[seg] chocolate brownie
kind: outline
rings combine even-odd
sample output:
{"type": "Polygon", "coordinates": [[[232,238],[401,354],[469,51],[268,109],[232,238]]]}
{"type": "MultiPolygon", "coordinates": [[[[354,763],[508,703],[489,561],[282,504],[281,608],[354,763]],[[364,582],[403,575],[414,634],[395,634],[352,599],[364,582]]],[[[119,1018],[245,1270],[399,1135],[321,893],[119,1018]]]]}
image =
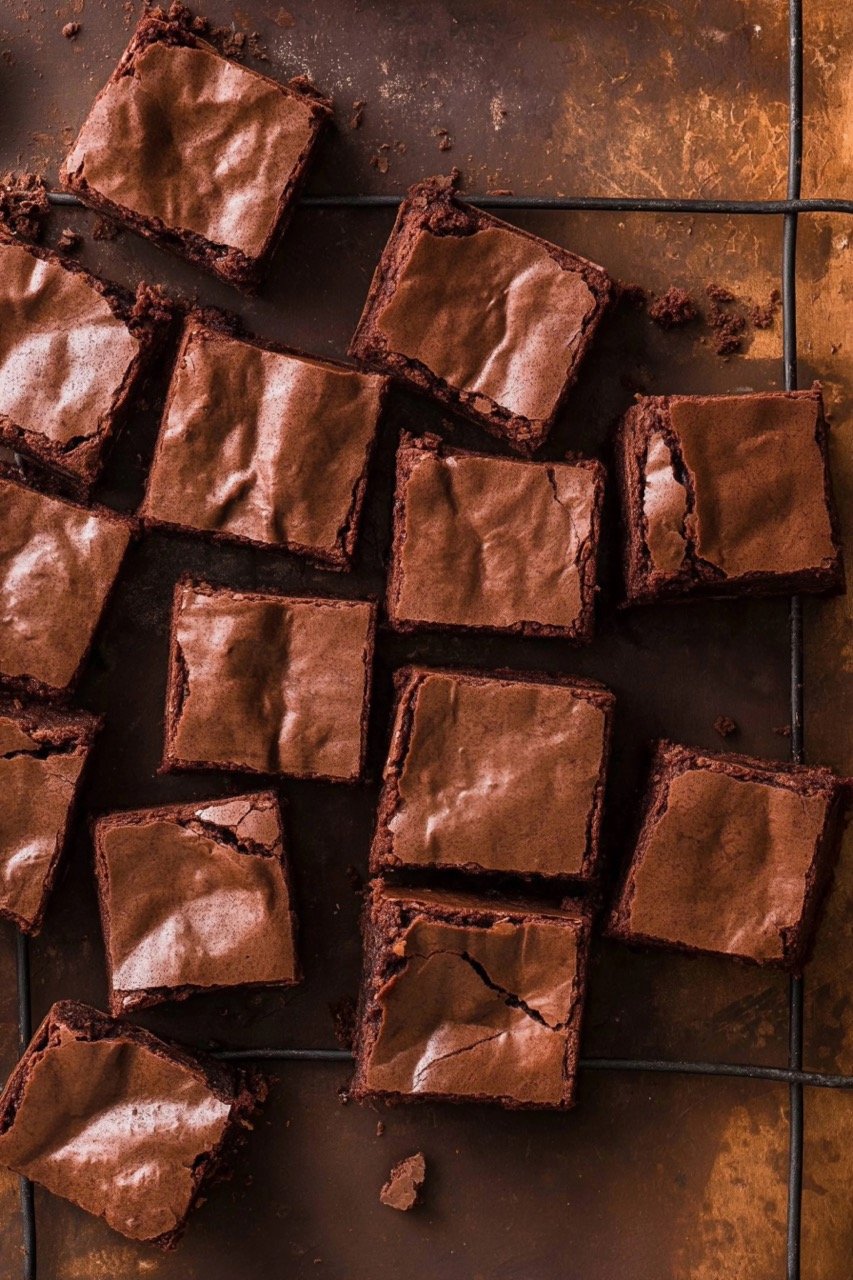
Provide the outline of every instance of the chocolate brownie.
{"type": "Polygon", "coordinates": [[[502,673],[495,676],[409,667],[398,673],[396,715],[371,855],[373,873],[400,867],[432,867],[591,880],[598,865],[601,818],[614,698],[603,686],[563,677],[502,673]]]}
{"type": "Polygon", "coordinates": [[[625,571],[628,604],[691,594],[729,595],[818,592],[843,586],[843,568],[829,474],[825,422],[820,388],[811,391],[741,395],[641,397],[626,415],[617,438],[618,471],[626,530],[625,571]]]}
{"type": "Polygon", "coordinates": [[[331,104],[303,82],[286,86],[222,56],[195,32],[192,19],[182,5],[167,13],[157,8],[144,14],[120,62],[96,100],[61,171],[63,185],[89,205],[236,285],[255,284],[263,263],[280,236],[303,181],[322,128],[331,115],[331,104]]]}
{"type": "Polygon", "coordinates": [[[173,611],[164,762],[165,769],[213,767],[327,780],[357,781],[363,768],[375,625],[375,605],[367,601],[300,598],[237,591],[184,580],[176,586],[173,611]]]}
{"type": "Polygon", "coordinates": [[[457,199],[450,178],[432,178],[413,187],[403,203],[373,279],[362,316],[350,346],[350,354],[374,368],[398,378],[468,416],[521,453],[530,454],[544,442],[615,291],[603,268],[457,199]]]}
{"type": "Polygon", "coordinates": [[[389,621],[396,630],[411,631],[421,627],[478,629],[557,637],[585,644],[593,634],[597,550],[604,488],[604,468],[595,460],[573,459],[562,462],[532,462],[460,451],[447,447],[436,438],[403,436],[398,453],[392,562],[387,601],[389,621]]]}
{"type": "Polygon", "coordinates": [[[560,909],[435,891],[394,888],[375,881],[365,916],[365,968],[359,1016],[353,1096],[359,1099],[489,1101],[508,1107],[570,1107],[574,1100],[580,1024],[585,991],[589,921],[585,909],[571,903],[560,909]]]}
{"type": "Polygon", "coordinates": [[[78,265],[49,250],[20,243],[0,227],[0,441],[71,480],[79,489],[86,490],[98,476],[107,444],[142,378],[151,353],[172,317],[162,291],[140,284],[135,298],[118,287],[98,279],[78,265]]]}
{"type": "Polygon", "coordinates": [[[817,920],[818,910],[837,855],[843,822],[844,785],[829,769],[770,762],[733,754],[717,754],[664,742],[658,745],[648,786],[641,828],[627,874],[609,925],[610,936],[684,951],[713,953],[794,971],[804,964],[817,920]]]}
{"type": "Polygon", "coordinates": [[[215,540],[225,539],[284,548],[333,567],[345,568],[352,558],[365,491],[368,465],[388,380],[341,365],[243,341],[209,326],[197,315],[188,318],[168,396],[142,513],[147,523],[203,532],[215,540]]]}
{"type": "Polygon", "coordinates": [[[183,1232],[187,1219],[211,1179],[227,1161],[230,1149],[265,1093],[260,1083],[219,1063],[201,1057],[78,1002],[64,1001],[53,1005],[9,1079],[0,1098],[0,1163],[102,1219],[113,1229],[134,1240],[172,1248],[183,1232]]]}
{"type": "Polygon", "coordinates": [[[98,718],[87,713],[61,711],[0,696],[0,916],[13,922],[20,930],[31,935],[39,932],[66,841],[82,774],[101,723],[98,718]]]}
{"type": "Polygon", "coordinates": [[[300,979],[294,940],[295,918],[292,910],[280,815],[275,794],[266,792],[213,801],[160,807],[113,814],[99,819],[94,826],[96,872],[110,983],[110,1010],[114,1015],[169,1000],[181,1000],[197,992],[247,986],[291,986],[300,979]]]}
{"type": "Polygon", "coordinates": [[[77,679],[133,531],[133,522],[101,508],[88,508],[43,494],[6,477],[0,477],[0,590],[5,605],[0,619],[0,684],[24,693],[54,695],[67,693],[77,679]]]}

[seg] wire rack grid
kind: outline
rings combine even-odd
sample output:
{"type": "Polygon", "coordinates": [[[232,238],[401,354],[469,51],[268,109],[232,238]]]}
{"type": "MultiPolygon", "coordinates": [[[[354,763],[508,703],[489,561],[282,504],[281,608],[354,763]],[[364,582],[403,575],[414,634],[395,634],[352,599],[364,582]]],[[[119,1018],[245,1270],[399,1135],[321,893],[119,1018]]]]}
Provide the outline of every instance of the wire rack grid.
{"type": "MultiPolygon", "coordinates": [[[[744,215],[774,215],[783,217],[783,247],[781,269],[784,388],[797,389],[796,271],[798,216],[819,213],[853,214],[853,201],[828,198],[800,198],[803,149],[803,25],[802,0],[788,0],[789,51],[788,72],[789,121],[787,193],[784,199],[743,201],[694,199],[499,196],[469,197],[476,206],[500,209],[744,215]]],[[[787,1068],[713,1062],[644,1059],[580,1058],[581,1071],[639,1072],[748,1079],[789,1085],[789,1142],[786,1280],[801,1280],[800,1249],[803,1166],[803,1104],[805,1087],[853,1090],[853,1076],[803,1071],[803,977],[791,977],[789,997],[789,1063],[787,1068]]],[[[800,764],[804,758],[803,627],[801,599],[793,596],[790,603],[790,659],[791,759],[800,764]]],[[[253,1048],[221,1051],[214,1056],[227,1061],[289,1061],[348,1062],[352,1056],[345,1050],[301,1048],[253,1048]]],[[[22,1235],[22,1280],[37,1280],[36,1221],[32,1183],[21,1177],[22,1235]]],[[[22,1053],[31,1038],[31,995],[29,950],[26,937],[17,935],[17,973],[19,1041],[22,1053]]],[[[398,206],[400,195],[309,195],[300,201],[304,207],[369,209],[398,206]]],[[[58,205],[78,205],[77,197],[51,192],[51,202],[58,205]]]]}

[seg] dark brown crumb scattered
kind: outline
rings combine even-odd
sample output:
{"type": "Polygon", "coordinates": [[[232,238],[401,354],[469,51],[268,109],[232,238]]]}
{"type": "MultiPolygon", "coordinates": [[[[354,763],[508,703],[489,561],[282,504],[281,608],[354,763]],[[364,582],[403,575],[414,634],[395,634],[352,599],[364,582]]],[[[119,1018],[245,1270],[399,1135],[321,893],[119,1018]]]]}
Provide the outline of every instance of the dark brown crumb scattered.
{"type": "Polygon", "coordinates": [[[716,333],[716,340],[714,349],[717,355],[726,356],[739,352],[742,348],[742,340],[746,324],[745,317],[732,312],[715,311],[711,314],[709,323],[716,333]]]}
{"type": "Polygon", "coordinates": [[[639,309],[646,306],[648,296],[646,291],[642,286],[637,283],[628,283],[621,286],[620,297],[630,306],[639,309]]]}
{"type": "Polygon", "coordinates": [[[62,32],[61,33],[66,39],[71,40],[75,39],[81,30],[81,25],[79,22],[73,21],[65,24],[62,28],[62,32]]]}
{"type": "Polygon", "coordinates": [[[792,730],[790,724],[779,726],[773,728],[773,733],[784,738],[790,738],[792,730]]]}
{"type": "Polygon", "coordinates": [[[781,302],[781,296],[778,289],[774,289],[771,293],[768,302],[763,305],[757,304],[751,309],[750,317],[753,327],[760,330],[771,328],[781,302]]]}
{"type": "Polygon", "coordinates": [[[351,1049],[354,1040],[356,1016],[356,1004],[352,997],[344,997],[329,1006],[332,1017],[335,1037],[343,1049],[351,1049]]]}
{"type": "Polygon", "coordinates": [[[378,1120],[376,1126],[376,1136],[380,1137],[384,1135],[386,1127],[384,1122],[382,1120],[378,1120]]]}
{"type": "Polygon", "coordinates": [[[41,238],[50,208],[46,185],[38,175],[31,173],[16,174],[8,172],[0,178],[0,219],[13,233],[26,240],[36,241],[41,238]]]}
{"type": "Polygon", "coordinates": [[[505,196],[510,196],[514,195],[514,190],[507,188],[491,187],[487,189],[487,194],[491,196],[496,196],[500,197],[505,196]]]}
{"type": "Polygon", "coordinates": [[[70,252],[78,248],[82,242],[82,236],[77,232],[70,228],[64,228],[57,241],[57,248],[63,251],[70,252]]]}
{"type": "Polygon", "coordinates": [[[250,53],[257,61],[264,62],[269,62],[269,55],[267,47],[259,32],[254,31],[249,34],[248,40],[250,53]]]}
{"type": "Polygon", "coordinates": [[[381,174],[387,174],[389,167],[389,160],[387,154],[380,151],[371,156],[369,161],[370,165],[374,168],[381,174]]]}
{"type": "Polygon", "coordinates": [[[354,101],[352,105],[349,121],[349,127],[354,130],[359,129],[363,121],[365,108],[367,104],[365,100],[360,99],[354,101]]]}
{"type": "Polygon", "coordinates": [[[438,149],[443,152],[449,151],[452,147],[453,143],[448,130],[443,128],[436,129],[436,135],[439,139],[438,144],[438,149]]]}
{"type": "Polygon", "coordinates": [[[697,319],[698,311],[693,298],[682,288],[671,286],[663,295],[648,305],[648,313],[651,319],[662,328],[669,329],[685,325],[697,319]]]}
{"type": "Polygon", "coordinates": [[[379,1198],[382,1204],[400,1211],[407,1211],[413,1208],[418,1202],[425,1179],[426,1171],[426,1164],[423,1153],[419,1152],[401,1161],[392,1168],[388,1181],[382,1187],[379,1198]]]}
{"type": "Polygon", "coordinates": [[[103,216],[99,216],[96,220],[92,232],[93,238],[97,241],[112,241],[118,238],[122,234],[122,229],[113,221],[103,216]]]}
{"type": "Polygon", "coordinates": [[[347,1085],[342,1085],[336,1090],[340,1105],[344,1106],[348,1105],[351,1099],[349,1089],[347,1085]]]}
{"type": "Polygon", "coordinates": [[[712,282],[706,285],[706,294],[711,301],[719,306],[732,305],[736,300],[735,295],[727,288],[712,282]]]}
{"type": "Polygon", "coordinates": [[[735,720],[728,716],[724,715],[719,715],[715,720],[713,724],[713,729],[723,738],[727,738],[738,731],[738,726],[735,720]]]}

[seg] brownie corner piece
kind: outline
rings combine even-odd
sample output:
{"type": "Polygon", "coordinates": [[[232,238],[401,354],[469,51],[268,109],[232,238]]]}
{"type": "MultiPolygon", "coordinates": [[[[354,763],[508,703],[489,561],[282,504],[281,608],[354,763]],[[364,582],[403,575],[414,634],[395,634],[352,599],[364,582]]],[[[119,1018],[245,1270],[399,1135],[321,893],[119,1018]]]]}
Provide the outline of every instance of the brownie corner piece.
{"type": "Polygon", "coordinates": [[[301,977],[295,946],[295,917],[278,800],[274,792],[259,792],[210,801],[169,805],[105,815],[94,823],[95,868],[110,987],[110,1008],[114,1016],[167,1001],[180,1001],[201,991],[293,986],[301,977]]]}
{"type": "Polygon", "coordinates": [[[731,753],[713,753],[667,742],[658,744],[651,769],[639,832],[607,930],[610,936],[634,943],[728,956],[760,965],[798,971],[807,958],[837,855],[843,826],[845,791],[842,781],[828,768],[773,762],[731,753]]]}
{"type": "Polygon", "coordinates": [[[212,1176],[228,1164],[235,1144],[267,1091],[259,1078],[187,1051],[140,1028],[112,1018],[80,1002],[62,1001],[52,1006],[8,1080],[0,1098],[0,1163],[102,1219],[112,1228],[131,1239],[169,1249],[175,1246],[212,1176]]]}
{"type": "Polygon", "coordinates": [[[68,711],[0,695],[0,808],[0,915],[28,935],[39,933],[67,840],[81,779],[102,720],[88,712],[68,711]]]}
{"type": "Polygon", "coordinates": [[[807,391],[731,395],[639,397],[621,423],[616,440],[617,469],[626,535],[624,551],[626,602],[630,604],[694,594],[725,596],[829,591],[843,586],[844,576],[837,517],[832,493],[822,396],[818,385],[807,391]]]}
{"type": "Polygon", "coordinates": [[[320,134],[332,114],[331,102],[302,79],[284,85],[223,55],[205,38],[207,23],[193,19],[184,6],[172,6],[167,15],[161,8],[145,13],[115,70],[99,94],[61,170],[62,185],[87,204],[233,284],[250,289],[258,283],[262,265],[280,237],[306,175],[320,134]]]}
{"type": "Polygon", "coordinates": [[[450,448],[433,436],[403,436],[398,450],[391,566],[387,591],[387,614],[394,629],[408,632],[419,628],[482,629],[533,636],[559,637],[582,645],[593,639],[598,545],[604,494],[604,467],[597,460],[572,457],[553,463],[485,455],[450,448]]]}
{"type": "Polygon", "coordinates": [[[522,454],[533,454],[547,437],[614,294],[614,285],[603,268],[458,199],[451,179],[434,177],[414,186],[404,200],[374,276],[360,320],[350,346],[351,355],[406,382],[465,415],[522,454]]]}
{"type": "Polygon", "coordinates": [[[571,677],[509,671],[493,673],[408,666],[397,674],[395,716],[370,856],[371,874],[430,868],[475,875],[503,875],[587,884],[595,880],[599,871],[602,813],[615,698],[603,685],[571,677]]]}
{"type": "Polygon", "coordinates": [[[160,288],[141,284],[135,295],[95,276],[75,262],[50,249],[20,241],[0,227],[0,442],[69,481],[82,495],[87,493],[99,474],[108,445],[149,368],[152,356],[168,329],[172,303],[160,288]]]}
{"type": "Polygon", "coordinates": [[[493,1102],[508,1108],[569,1108],[574,1102],[580,1028],[585,993],[589,914],[586,907],[574,903],[559,909],[434,890],[397,888],[375,881],[364,915],[365,964],[358,1019],[353,1096],[359,1099],[493,1102]]]}

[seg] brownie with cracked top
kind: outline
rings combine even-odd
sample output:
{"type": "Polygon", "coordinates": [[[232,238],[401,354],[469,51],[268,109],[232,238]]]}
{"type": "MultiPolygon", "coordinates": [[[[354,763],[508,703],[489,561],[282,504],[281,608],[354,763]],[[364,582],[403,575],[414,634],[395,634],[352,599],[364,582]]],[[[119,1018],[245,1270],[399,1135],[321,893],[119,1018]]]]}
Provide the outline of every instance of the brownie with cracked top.
{"type": "Polygon", "coordinates": [[[261,1080],[165,1041],[134,1025],[113,1019],[84,1004],[64,1000],[52,1006],[8,1080],[0,1098],[0,1163],[96,1216],[130,1239],[171,1249],[183,1233],[190,1211],[201,1202],[210,1179],[228,1164],[234,1146],[266,1091],[261,1080]]]}
{"type": "Polygon", "coordinates": [[[31,936],[39,931],[67,839],[82,776],[102,721],[86,712],[60,710],[0,696],[0,915],[31,936]]]}
{"type": "Polygon", "coordinates": [[[593,633],[597,554],[604,489],[604,468],[589,458],[546,463],[484,455],[449,448],[434,436],[403,436],[398,453],[391,571],[387,590],[387,612],[392,627],[403,632],[425,627],[479,629],[564,638],[580,643],[590,642],[593,633]]]}
{"type": "Polygon", "coordinates": [[[334,568],[346,568],[352,559],[367,479],[367,471],[388,381],[383,377],[283,349],[241,340],[225,329],[213,327],[201,316],[187,318],[168,395],[141,515],[147,524],[199,532],[215,540],[230,540],[287,549],[334,568]]]}
{"type": "Polygon", "coordinates": [[[398,673],[396,713],[371,855],[371,872],[420,867],[592,880],[597,871],[605,776],[610,745],[614,697],[604,686],[567,677],[502,672],[491,676],[476,672],[408,668],[398,673]]]}
{"type": "Polygon", "coordinates": [[[96,99],[60,172],[63,185],[87,204],[236,285],[256,284],[263,264],[280,237],[314,155],[320,133],[331,116],[332,105],[303,80],[287,86],[223,56],[198,34],[199,28],[183,5],[174,5],[167,14],[159,7],[144,14],[116,69],[96,99]]]}
{"type": "Polygon", "coordinates": [[[624,418],[617,436],[617,467],[626,532],[625,573],[627,604],[697,594],[724,596],[826,591],[843,586],[844,576],[829,471],[825,422],[820,387],[808,391],[741,395],[640,397],[624,418]]]}
{"type": "Polygon", "coordinates": [[[169,1000],[180,1000],[199,992],[239,987],[290,986],[300,979],[295,947],[295,927],[279,806],[274,793],[265,792],[203,802],[117,813],[100,818],[94,825],[95,861],[110,985],[110,1009],[114,1015],[169,1000]]]}
{"type": "Polygon", "coordinates": [[[375,604],[361,600],[303,598],[219,588],[185,579],[176,586],[173,609],[164,757],[165,769],[213,767],[336,781],[357,781],[363,769],[375,626],[375,604]]]}
{"type": "Polygon", "coordinates": [[[822,900],[833,870],[843,826],[844,785],[830,769],[767,761],[735,754],[713,753],[662,741],[654,757],[639,835],[608,929],[610,935],[631,942],[731,956],[745,961],[797,971],[807,958],[822,900]]]}
{"type": "Polygon", "coordinates": [[[395,225],[376,270],[349,353],[372,367],[402,380],[464,414],[521,453],[531,454],[545,441],[614,294],[613,284],[603,268],[457,199],[452,179],[436,177],[415,185],[402,203],[395,225]]]}
{"type": "Polygon", "coordinates": [[[561,909],[440,891],[397,888],[375,881],[365,914],[365,966],[359,1011],[353,1096],[360,1099],[494,1102],[509,1108],[569,1108],[574,1102],[580,1025],[585,994],[589,920],[586,908],[568,903],[561,909]]]}
{"type": "Polygon", "coordinates": [[[5,605],[0,620],[0,684],[24,693],[57,696],[70,691],[81,670],[135,527],[132,521],[102,508],[89,508],[50,496],[0,475],[0,591],[5,605]]]}
{"type": "Polygon", "coordinates": [[[135,295],[97,278],[77,264],[48,249],[19,242],[0,227],[0,442],[63,476],[82,492],[88,491],[100,471],[107,446],[171,320],[171,309],[162,291],[140,283],[135,295]]]}

